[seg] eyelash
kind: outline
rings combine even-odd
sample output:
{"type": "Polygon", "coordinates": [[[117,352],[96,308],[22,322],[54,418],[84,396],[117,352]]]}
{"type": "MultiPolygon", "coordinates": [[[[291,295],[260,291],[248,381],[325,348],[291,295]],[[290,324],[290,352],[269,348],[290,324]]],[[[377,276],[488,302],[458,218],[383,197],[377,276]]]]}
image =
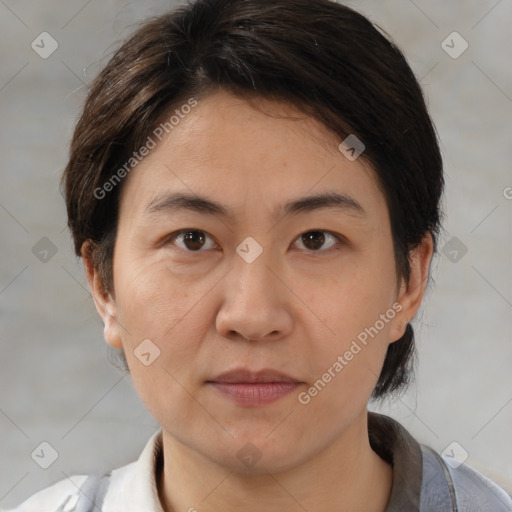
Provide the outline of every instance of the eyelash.
{"type": "MultiPolygon", "coordinates": [[[[313,229],[304,232],[299,235],[296,240],[300,240],[303,235],[311,233],[325,233],[332,237],[337,243],[328,249],[326,250],[318,249],[320,250],[311,250],[305,249],[306,252],[314,254],[315,253],[324,253],[339,249],[339,246],[344,244],[345,240],[343,236],[326,230],[313,229]]],[[[188,228],[173,233],[164,240],[163,245],[173,244],[174,241],[181,235],[189,233],[201,233],[213,240],[213,237],[203,230],[188,228]]],[[[204,252],[205,250],[201,248],[200,250],[194,251],[179,247],[179,249],[188,253],[195,253],[204,252]]]]}

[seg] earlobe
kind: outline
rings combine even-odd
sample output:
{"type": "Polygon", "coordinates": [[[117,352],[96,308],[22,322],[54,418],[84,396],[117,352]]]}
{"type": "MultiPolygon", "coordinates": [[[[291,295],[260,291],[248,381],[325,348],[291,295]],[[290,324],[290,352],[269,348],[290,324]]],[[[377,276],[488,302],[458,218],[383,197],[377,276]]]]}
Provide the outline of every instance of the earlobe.
{"type": "Polygon", "coordinates": [[[95,268],[92,257],[93,247],[91,241],[86,241],[82,246],[81,253],[89,285],[95,306],[98,313],[104,324],[104,337],[108,344],[115,348],[122,349],[122,340],[117,319],[116,303],[111,294],[107,291],[97,268],[95,268]]]}
{"type": "Polygon", "coordinates": [[[110,304],[107,304],[106,309],[106,316],[103,321],[104,323],[104,337],[108,344],[114,348],[121,349],[123,348],[122,342],[122,338],[120,334],[119,324],[117,320],[116,313],[110,306],[110,304]]]}
{"type": "Polygon", "coordinates": [[[390,342],[393,343],[401,339],[404,335],[408,324],[410,320],[404,310],[401,304],[397,302],[400,306],[400,311],[396,315],[391,326],[390,333],[390,342]]]}

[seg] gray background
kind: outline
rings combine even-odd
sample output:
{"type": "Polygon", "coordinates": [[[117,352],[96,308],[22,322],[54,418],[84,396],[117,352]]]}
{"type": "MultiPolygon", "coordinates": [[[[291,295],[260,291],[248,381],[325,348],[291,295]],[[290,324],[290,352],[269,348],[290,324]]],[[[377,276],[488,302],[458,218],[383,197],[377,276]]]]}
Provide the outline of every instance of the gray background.
{"type": "MultiPolygon", "coordinates": [[[[36,491],[69,475],[116,468],[135,459],[158,426],[138,399],[129,377],[112,366],[80,263],[73,257],[58,181],[66,160],[70,136],[86,92],[85,85],[106,62],[111,51],[133,28],[128,26],[145,16],[165,11],[173,3],[158,1],[136,2],[88,0],[56,1],[0,0],[0,223],[2,256],[0,270],[0,508],[10,508],[36,491]],[[43,440],[50,443],[58,452],[58,459],[45,471],[30,456],[43,440]],[[51,56],[44,60],[30,46],[42,31],[48,31],[60,46],[51,56]],[[46,236],[58,251],[52,256],[51,245],[41,239],[46,236]],[[51,250],[42,261],[44,248],[51,250]]],[[[512,373],[509,368],[512,357],[512,199],[512,188],[510,127],[512,110],[512,48],[510,44],[511,0],[453,1],[370,0],[350,3],[390,33],[404,51],[423,86],[441,139],[446,171],[446,229],[439,246],[444,247],[433,266],[435,283],[414,323],[418,335],[419,363],[416,382],[406,395],[380,409],[402,422],[418,439],[442,451],[455,440],[469,453],[470,459],[500,472],[508,482],[512,482],[512,373]],[[440,43],[455,30],[469,43],[469,48],[455,60],[444,51],[440,43]]]]}

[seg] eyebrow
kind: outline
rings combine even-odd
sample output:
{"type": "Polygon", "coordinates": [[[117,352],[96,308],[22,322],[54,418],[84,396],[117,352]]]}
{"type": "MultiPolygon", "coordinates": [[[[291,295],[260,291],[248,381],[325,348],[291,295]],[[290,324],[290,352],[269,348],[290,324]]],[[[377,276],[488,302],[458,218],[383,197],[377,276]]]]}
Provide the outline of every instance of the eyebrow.
{"type": "MultiPolygon", "coordinates": [[[[366,212],[359,202],[347,195],[334,192],[329,192],[321,194],[306,196],[290,201],[280,206],[273,214],[274,218],[325,209],[333,209],[362,217],[367,216],[366,212]]],[[[188,210],[194,212],[233,219],[234,215],[230,210],[217,201],[199,195],[184,193],[171,193],[156,197],[145,207],[145,214],[150,215],[159,212],[174,212],[180,210],[188,210]]]]}

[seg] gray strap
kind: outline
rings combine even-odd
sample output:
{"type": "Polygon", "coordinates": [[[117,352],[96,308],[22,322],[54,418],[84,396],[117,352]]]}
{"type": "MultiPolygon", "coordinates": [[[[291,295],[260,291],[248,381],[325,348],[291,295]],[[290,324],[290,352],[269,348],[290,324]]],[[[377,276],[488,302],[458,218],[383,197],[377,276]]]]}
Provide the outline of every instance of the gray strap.
{"type": "Polygon", "coordinates": [[[450,473],[444,462],[436,452],[427,446],[421,445],[423,461],[423,480],[420,504],[420,512],[458,512],[454,487],[450,473]]]}
{"type": "Polygon", "coordinates": [[[496,484],[489,479],[466,464],[462,464],[454,468],[447,466],[454,485],[458,506],[460,511],[479,511],[508,512],[512,511],[512,500],[507,493],[496,484]]]}
{"type": "Polygon", "coordinates": [[[420,512],[512,512],[512,500],[507,493],[493,482],[465,464],[462,464],[455,469],[448,465],[438,453],[428,447],[421,445],[423,458],[423,482],[420,505],[420,512]]]}
{"type": "Polygon", "coordinates": [[[74,510],[74,512],[101,512],[104,500],[110,481],[111,473],[100,475],[94,474],[89,476],[81,487],[80,492],[80,497],[74,510]]]}

